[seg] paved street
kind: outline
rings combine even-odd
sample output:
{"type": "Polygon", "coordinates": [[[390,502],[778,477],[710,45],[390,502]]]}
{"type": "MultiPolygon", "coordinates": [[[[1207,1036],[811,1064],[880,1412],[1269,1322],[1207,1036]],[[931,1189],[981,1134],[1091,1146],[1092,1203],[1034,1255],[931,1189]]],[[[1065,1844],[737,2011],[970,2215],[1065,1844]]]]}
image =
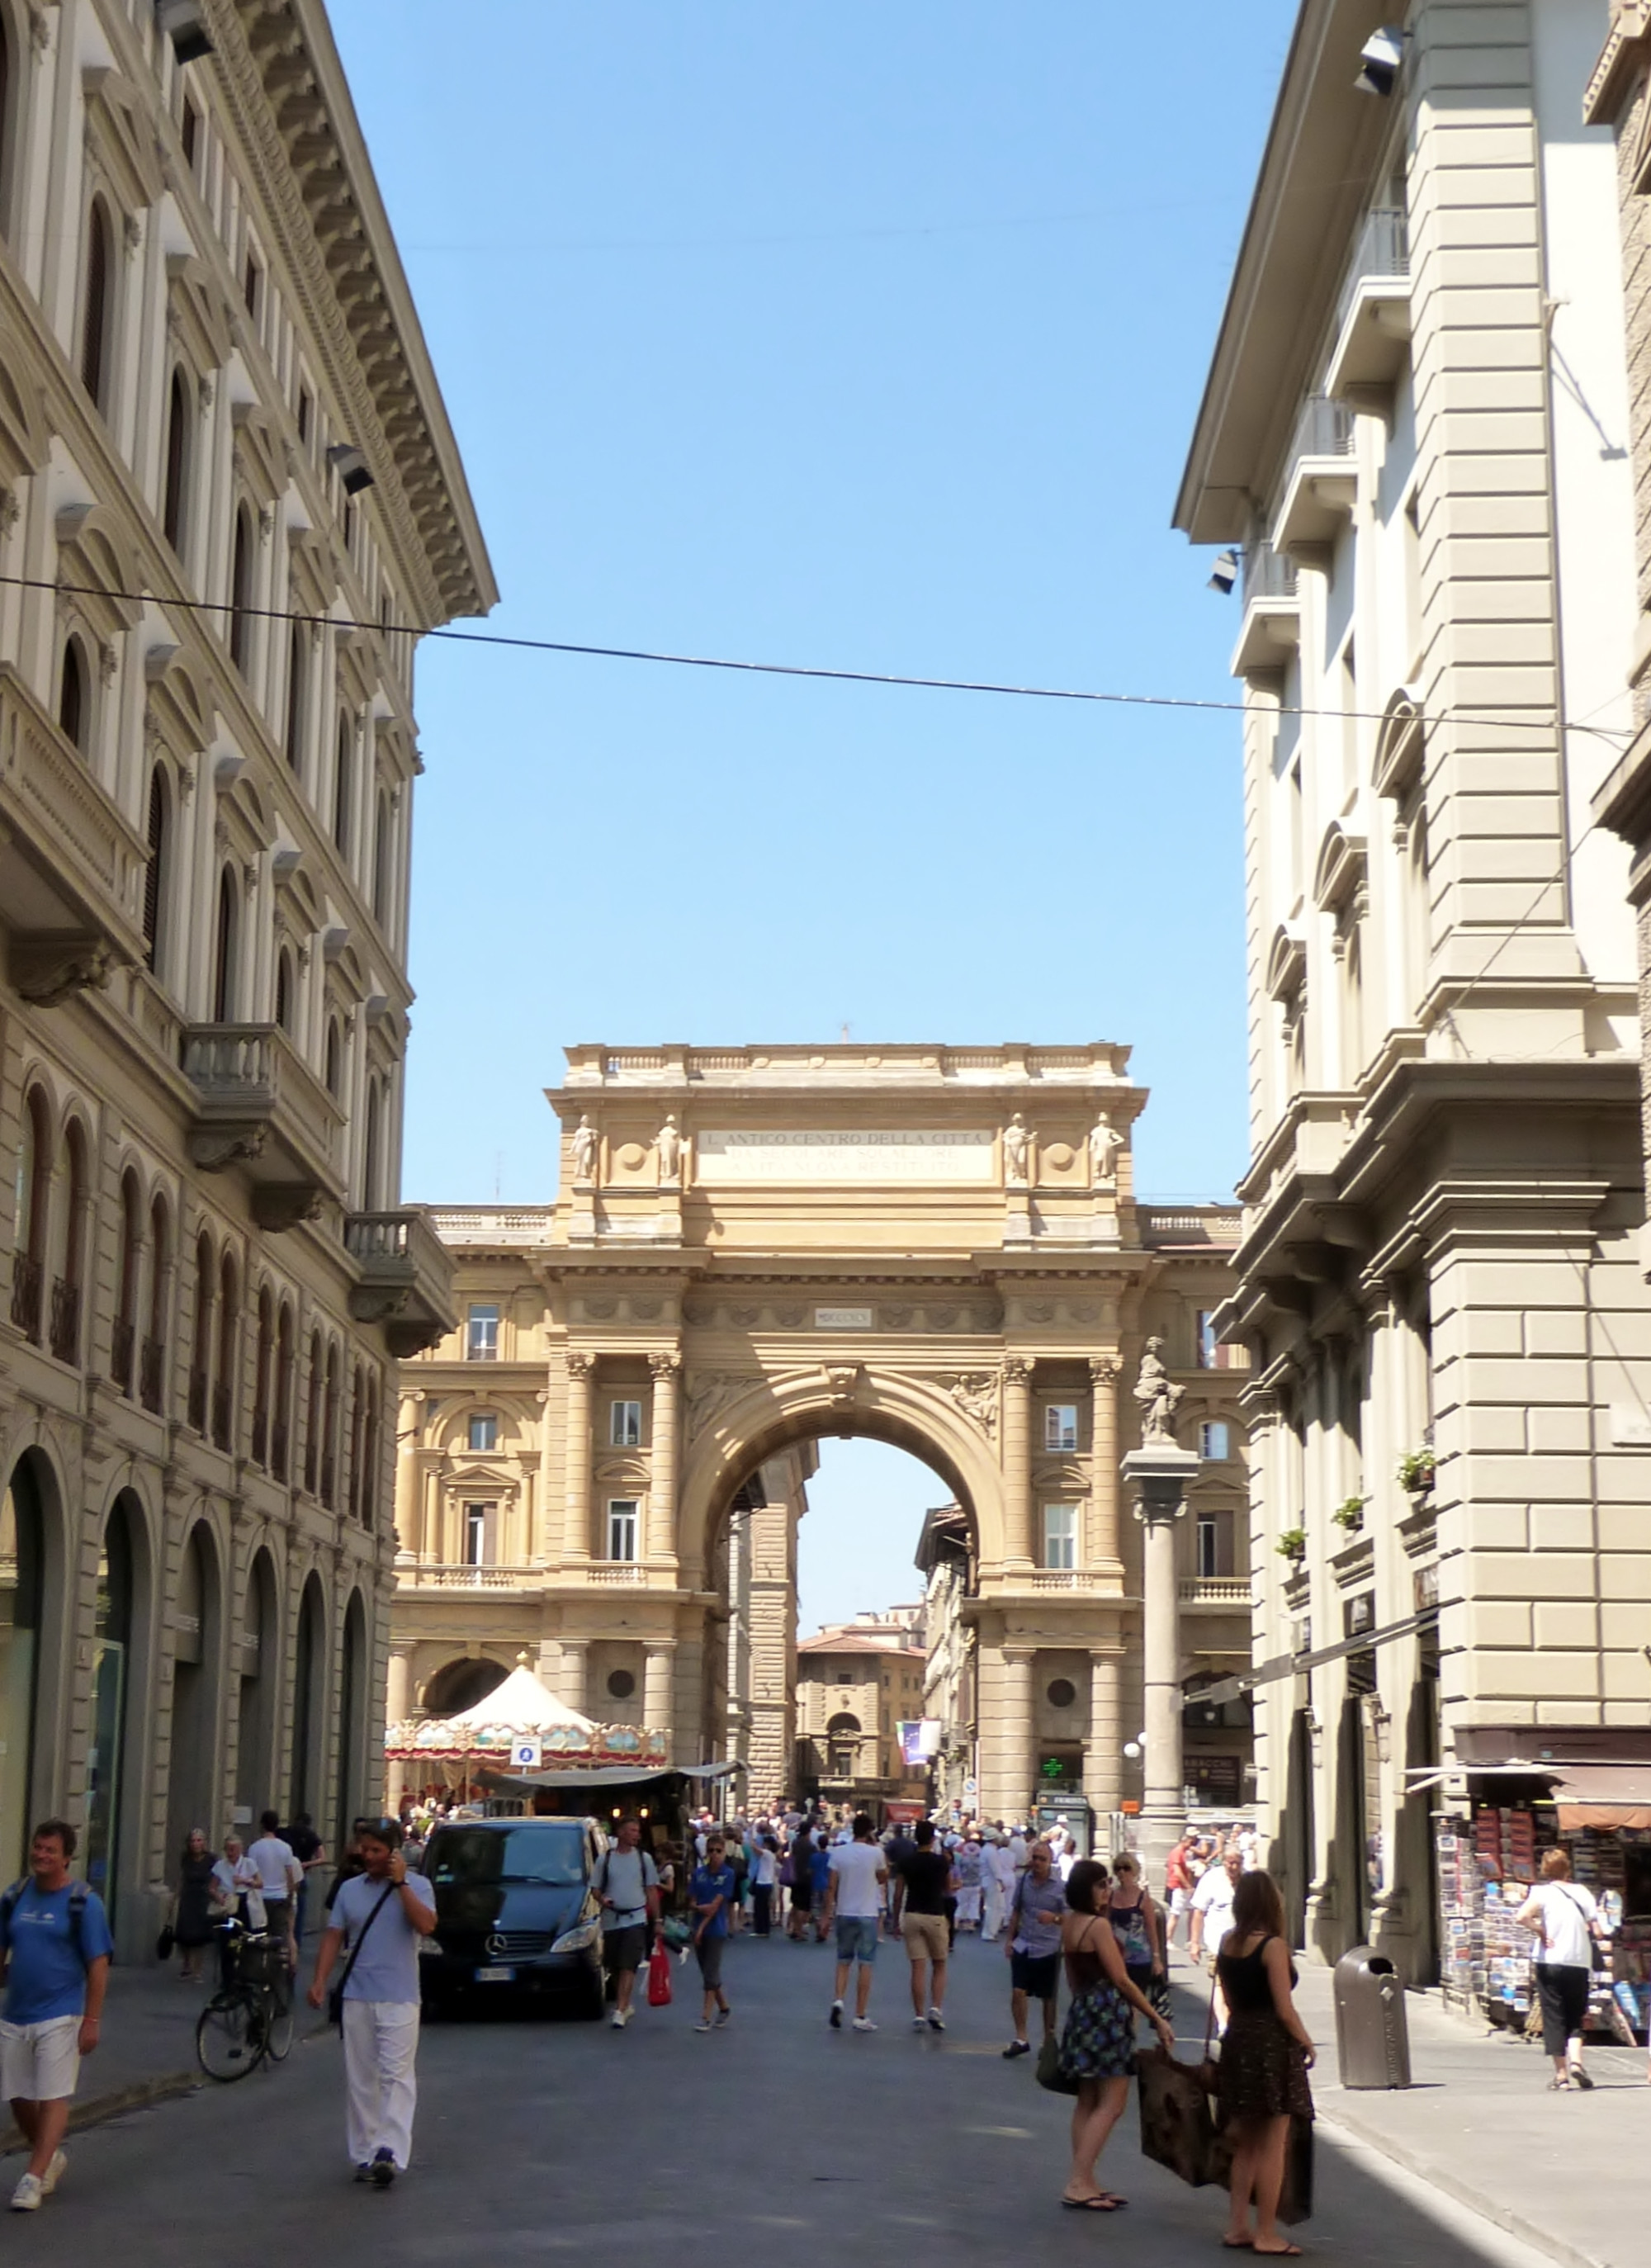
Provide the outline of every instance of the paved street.
{"type": "MultiPolygon", "coordinates": [[[[912,2036],[899,1949],[881,1949],[874,2037],[827,2030],[828,1954],[744,1939],[730,1947],[727,1974],[736,2021],[727,2034],[696,2036],[693,1969],[677,1970],[678,1999],[668,2012],[641,2011],[629,2031],[533,2020],[432,2026],[424,2035],[415,2170],[386,2198],[349,2184],[342,2152],[341,2051],[330,2036],[299,2045],[285,2069],[139,2112],[77,2138],[62,2192],[32,2220],[5,2223],[12,2257],[81,2263],[89,2245],[119,2249],[126,2268],[219,2257],[255,2228],[260,2251],[313,2257],[336,2242],[385,2241],[400,2262],[522,2259],[593,2247],[635,2261],[705,2238],[725,2257],[760,2253],[793,2261],[908,2264],[914,2251],[1002,2268],[1032,2237],[1040,2257],[1130,2253],[1167,2268],[1208,2258],[1219,2234],[1221,2201],[1213,2191],[1191,2192],[1140,2159],[1132,2118],[1107,2161],[1110,2178],[1132,2199],[1128,2215],[1095,2226],[1057,2211],[1068,2106],[1037,2088],[1028,2061],[1005,2066],[1004,1963],[996,1949],[965,1941],[956,1966],[951,2028],[944,2037],[912,2036]]],[[[1311,2252],[1359,2268],[1530,2268],[1539,2256],[1415,2184],[1362,2145],[1320,2137],[1317,2215],[1300,2235],[1311,2252]]]]}

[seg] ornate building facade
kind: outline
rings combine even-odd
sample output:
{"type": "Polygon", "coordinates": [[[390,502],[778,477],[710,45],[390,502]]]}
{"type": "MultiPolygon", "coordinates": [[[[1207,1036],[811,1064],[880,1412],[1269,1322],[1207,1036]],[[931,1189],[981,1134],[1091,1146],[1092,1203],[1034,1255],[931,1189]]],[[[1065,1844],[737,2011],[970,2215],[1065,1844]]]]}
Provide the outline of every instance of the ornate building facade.
{"type": "MultiPolygon", "coordinates": [[[[1121,1498],[1118,1461],[1135,1434],[1129,1376],[1147,1336],[1162,1336],[1180,1387],[1183,1439],[1204,1452],[1177,1541],[1183,1670],[1190,1690],[1248,1659],[1242,1374],[1214,1345],[1208,1318],[1228,1292],[1235,1214],[1209,1207],[1174,1213],[1136,1204],[1129,1132],[1147,1097],[1126,1079],[1126,1049],[1078,1048],[570,1049],[565,1085],[550,1098],[562,1122],[562,1197],[550,1208],[442,1208],[432,1216],[454,1260],[460,1329],[403,1368],[398,1511],[400,1542],[390,1706],[451,1707],[455,1686],[500,1675],[526,1644],[561,1697],[599,1719],[613,1712],[612,1665],[628,1679],[643,1724],[666,1731],[678,1760],[702,1760],[729,1738],[730,1535],[758,1492],[796,1528],[814,1440],[862,1433],[910,1450],[940,1476],[970,1523],[983,1804],[997,1815],[1027,1804],[1040,1744],[1061,1742],[1103,1810],[1140,1788],[1139,1767],[1121,1753],[1140,1727],[1140,1533],[1121,1498]]],[[[782,1600],[788,1562],[775,1523],[767,1548],[770,1600],[782,1600]]],[[[751,1675],[782,1691],[771,1632],[751,1675]]]]}
{"type": "Polygon", "coordinates": [[[799,1642],[795,1772],[788,1784],[801,1799],[818,1798],[836,1808],[867,1809],[879,1821],[889,1800],[928,1802],[930,1781],[927,1764],[907,1764],[902,1751],[899,1725],[922,1717],[926,1662],[919,1609],[899,1614],[863,1614],[849,1624],[826,1627],[799,1642]]]}
{"type": "Polygon", "coordinates": [[[487,609],[495,594],[460,465],[319,0],[211,0],[172,16],[177,48],[150,0],[0,1],[0,1868],[18,1872],[29,1815],[57,1810],[84,1823],[86,1863],[128,1953],[150,1942],[182,1836],[274,1806],[311,1811],[328,1838],[378,1787],[389,1582],[395,1361],[448,1323],[446,1258],[417,1213],[398,1211],[409,835],[416,751],[412,659],[420,628],[487,609]]]}
{"type": "Polygon", "coordinates": [[[1437,1970],[1433,1809],[1475,1793],[1474,1765],[1543,1756],[1618,1754],[1645,1721],[1651,1564],[1644,1553],[1651,1309],[1636,1245],[1643,1217],[1635,940],[1625,901],[1629,860],[1589,813],[1631,730],[1634,516],[1611,135],[1581,114],[1607,19],[1606,2],[1410,10],[1391,92],[1361,90],[1361,45],[1391,11],[1340,0],[1302,5],[1177,507],[1195,541],[1243,546],[1235,674],[1243,681],[1252,1152],[1235,1295],[1222,1327],[1251,1351],[1258,1771],[1299,1943],[1325,1960],[1371,1939],[1417,1981],[1437,1970]]]}

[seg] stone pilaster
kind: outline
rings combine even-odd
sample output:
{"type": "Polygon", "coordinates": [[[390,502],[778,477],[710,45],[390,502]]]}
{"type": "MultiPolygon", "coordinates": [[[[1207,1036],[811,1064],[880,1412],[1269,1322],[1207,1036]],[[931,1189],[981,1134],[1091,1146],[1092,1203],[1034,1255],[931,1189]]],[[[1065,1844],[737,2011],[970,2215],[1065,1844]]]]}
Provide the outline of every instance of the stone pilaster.
{"type": "Polygon", "coordinates": [[[1012,1356],[1004,1361],[1002,1375],[1002,1444],[1005,1518],[1004,1558],[1008,1569],[1029,1572],[1033,1565],[1031,1456],[1031,1362],[1012,1356]]]}
{"type": "Polygon", "coordinates": [[[660,1351],[649,1358],[653,1381],[652,1415],[652,1444],[646,1557],[650,1566],[675,1567],[676,1562],[676,1526],[679,1464],[680,1357],[673,1351],[660,1351]]]}
{"type": "Polygon", "coordinates": [[[1091,1505],[1088,1563],[1092,1569],[1108,1572],[1121,1572],[1119,1546],[1117,1388],[1122,1366],[1116,1353],[1090,1359],[1090,1366],[1092,1382],[1091,1471],[1091,1505]]]}
{"type": "Polygon", "coordinates": [[[564,1488],[564,1521],[561,1555],[566,1563],[584,1563],[591,1557],[591,1438],[592,1385],[596,1360],[592,1356],[570,1350],[566,1356],[567,1379],[564,1488]]]}

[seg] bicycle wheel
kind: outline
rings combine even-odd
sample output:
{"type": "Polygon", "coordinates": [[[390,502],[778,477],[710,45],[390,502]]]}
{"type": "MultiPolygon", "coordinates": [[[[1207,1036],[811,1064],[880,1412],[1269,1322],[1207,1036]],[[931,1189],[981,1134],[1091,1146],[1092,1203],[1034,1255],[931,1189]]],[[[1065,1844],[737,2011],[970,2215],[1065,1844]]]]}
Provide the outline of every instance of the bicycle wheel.
{"type": "Polygon", "coordinates": [[[217,1994],[202,2011],[196,2027],[196,2055],[203,2071],[216,2082],[231,2083],[253,2070],[263,2052],[263,2038],[255,2005],[251,1994],[237,1990],[217,1994]]]}
{"type": "Polygon", "coordinates": [[[262,2020],[265,2052],[274,2063],[283,2061],[290,2051],[294,2037],[294,2021],[290,1979],[284,1974],[265,1994],[262,2020]]]}

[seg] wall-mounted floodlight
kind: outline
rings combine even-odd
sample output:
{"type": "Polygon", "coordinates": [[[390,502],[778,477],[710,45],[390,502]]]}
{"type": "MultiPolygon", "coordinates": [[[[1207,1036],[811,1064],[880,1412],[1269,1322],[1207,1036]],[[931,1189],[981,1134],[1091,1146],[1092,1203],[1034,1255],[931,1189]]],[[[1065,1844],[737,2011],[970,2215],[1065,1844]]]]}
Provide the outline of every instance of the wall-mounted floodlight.
{"type": "Polygon", "coordinates": [[[155,14],[159,29],[172,42],[178,63],[186,63],[213,53],[213,44],[201,0],[155,0],[155,14]]]}
{"type": "Polygon", "coordinates": [[[1405,33],[1401,27],[1382,26],[1368,38],[1361,51],[1361,70],[1354,84],[1356,90],[1383,99],[1391,96],[1402,65],[1405,33]]]}
{"type": "Polygon", "coordinates": [[[1237,581],[1239,573],[1239,558],[1236,551],[1229,547],[1215,557],[1207,587],[1222,595],[1230,595],[1237,581]]]}
{"type": "Polygon", "coordinates": [[[368,466],[363,452],[353,443],[341,442],[328,447],[327,461],[338,470],[342,486],[347,495],[353,496],[374,484],[374,478],[368,466]]]}

